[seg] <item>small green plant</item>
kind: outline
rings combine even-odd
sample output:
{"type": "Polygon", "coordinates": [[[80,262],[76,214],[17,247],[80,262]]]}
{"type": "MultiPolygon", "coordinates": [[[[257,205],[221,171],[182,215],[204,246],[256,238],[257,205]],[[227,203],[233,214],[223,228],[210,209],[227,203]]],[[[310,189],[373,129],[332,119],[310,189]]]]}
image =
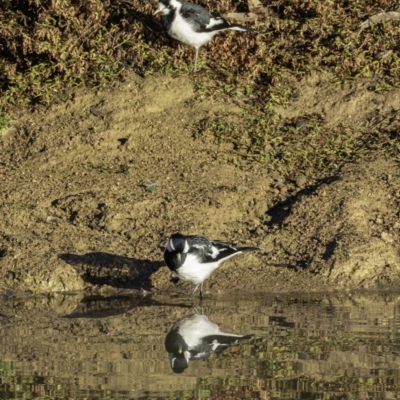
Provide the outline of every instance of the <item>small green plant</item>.
{"type": "Polygon", "coordinates": [[[5,134],[3,133],[11,127],[11,118],[9,114],[5,112],[4,111],[2,107],[0,107],[0,135],[5,134]]]}
{"type": "Polygon", "coordinates": [[[15,278],[16,279],[19,281],[25,281],[23,282],[30,281],[32,277],[28,272],[20,271],[16,273],[15,278]]]}
{"type": "Polygon", "coordinates": [[[119,203],[124,204],[132,202],[132,197],[128,196],[120,196],[122,197],[117,197],[116,199],[119,203]]]}

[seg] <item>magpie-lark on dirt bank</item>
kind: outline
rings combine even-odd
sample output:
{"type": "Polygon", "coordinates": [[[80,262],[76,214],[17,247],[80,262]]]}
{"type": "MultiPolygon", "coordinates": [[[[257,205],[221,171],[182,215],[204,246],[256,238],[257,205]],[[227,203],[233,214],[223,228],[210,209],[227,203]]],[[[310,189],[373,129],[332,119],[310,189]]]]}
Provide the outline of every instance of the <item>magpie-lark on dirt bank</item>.
{"type": "Polygon", "coordinates": [[[217,33],[227,30],[232,30],[255,33],[258,33],[253,30],[237,24],[232,24],[220,16],[210,12],[201,6],[193,3],[176,0],[160,0],[158,8],[155,14],[161,13],[161,21],[163,26],[171,37],[194,48],[196,52],[195,59],[194,72],[197,72],[197,62],[199,49],[213,38],[217,33]]]}
{"type": "Polygon", "coordinates": [[[258,247],[240,247],[236,248],[228,244],[219,241],[209,240],[202,236],[195,235],[185,236],[179,233],[174,233],[168,240],[166,248],[164,252],[164,259],[169,269],[175,273],[180,279],[194,283],[196,286],[190,297],[190,301],[200,285],[200,297],[203,298],[203,283],[222,262],[234,256],[245,252],[262,250],[258,247]]]}

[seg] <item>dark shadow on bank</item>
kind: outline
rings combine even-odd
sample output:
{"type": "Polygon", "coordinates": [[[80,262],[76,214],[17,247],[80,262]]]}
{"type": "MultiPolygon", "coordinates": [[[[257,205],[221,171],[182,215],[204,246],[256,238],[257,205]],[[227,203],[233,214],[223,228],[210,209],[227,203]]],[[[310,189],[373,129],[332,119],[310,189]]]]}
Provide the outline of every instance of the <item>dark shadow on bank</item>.
{"type": "Polygon", "coordinates": [[[93,252],[80,255],[76,254],[66,253],[60,254],[58,257],[73,267],[84,281],[90,284],[100,286],[107,285],[117,288],[141,290],[139,289],[149,290],[152,288],[151,277],[157,270],[166,264],[160,261],[155,262],[151,260],[130,258],[103,252],[93,252]]]}
{"type": "Polygon", "coordinates": [[[339,176],[332,176],[317,180],[315,184],[300,190],[293,195],[279,202],[270,208],[266,213],[270,218],[270,219],[266,225],[270,227],[274,225],[277,225],[281,227],[286,219],[291,213],[291,209],[295,203],[299,201],[303,196],[309,196],[313,194],[324,184],[330,184],[340,179],[339,176]]]}
{"type": "Polygon", "coordinates": [[[126,314],[131,310],[140,307],[147,307],[169,306],[189,308],[193,307],[189,304],[174,303],[166,302],[162,302],[155,300],[150,296],[134,295],[102,296],[100,295],[85,296],[77,305],[76,309],[71,313],[62,317],[65,318],[73,319],[84,318],[95,318],[95,319],[126,314]]]}

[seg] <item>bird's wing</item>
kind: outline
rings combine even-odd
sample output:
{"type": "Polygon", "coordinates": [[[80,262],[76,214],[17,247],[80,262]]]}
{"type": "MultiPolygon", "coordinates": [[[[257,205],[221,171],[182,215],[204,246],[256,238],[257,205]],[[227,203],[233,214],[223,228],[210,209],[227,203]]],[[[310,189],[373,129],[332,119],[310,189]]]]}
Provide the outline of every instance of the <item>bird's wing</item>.
{"type": "Polygon", "coordinates": [[[257,251],[263,250],[259,247],[251,246],[239,247],[235,247],[226,243],[221,242],[216,240],[211,240],[213,241],[210,241],[212,245],[220,251],[221,255],[225,256],[228,254],[232,255],[236,253],[238,254],[246,252],[257,251]]]}
{"type": "Polygon", "coordinates": [[[215,240],[211,241],[202,236],[186,236],[189,244],[189,249],[188,253],[196,255],[199,260],[204,263],[212,263],[222,261],[231,257],[237,254],[249,251],[257,251],[262,249],[255,247],[241,247],[237,248],[230,245],[226,243],[215,240]]]}
{"type": "Polygon", "coordinates": [[[190,359],[193,360],[203,360],[208,358],[209,356],[215,352],[215,343],[213,343],[207,340],[207,337],[203,337],[196,346],[193,346],[189,349],[190,353],[190,359]]]}
{"type": "Polygon", "coordinates": [[[230,246],[225,245],[226,249],[219,246],[215,246],[215,243],[210,241],[202,236],[186,236],[189,243],[189,249],[188,253],[195,255],[201,263],[215,262],[226,257],[229,257],[229,255],[225,250],[230,246]]]}
{"type": "Polygon", "coordinates": [[[223,29],[225,29],[230,26],[230,23],[218,15],[210,12],[205,9],[201,6],[196,4],[190,3],[183,3],[180,11],[182,16],[187,22],[191,24],[194,30],[198,32],[208,32],[223,29]]]}
{"type": "Polygon", "coordinates": [[[214,241],[211,241],[212,246],[212,250],[210,256],[211,256],[211,260],[209,261],[220,261],[224,259],[230,258],[232,256],[241,252],[240,249],[238,249],[226,243],[221,242],[212,240],[214,241]]]}
{"type": "Polygon", "coordinates": [[[202,349],[200,350],[194,350],[190,351],[190,360],[204,360],[208,358],[213,353],[207,349],[202,349]]]}
{"type": "Polygon", "coordinates": [[[186,238],[190,246],[190,247],[205,248],[211,247],[211,242],[206,238],[202,236],[196,235],[188,235],[190,236],[186,236],[186,238]]]}
{"type": "Polygon", "coordinates": [[[183,2],[185,3],[182,3],[181,12],[182,17],[187,20],[187,22],[191,23],[193,27],[197,30],[201,30],[206,28],[206,26],[210,23],[210,19],[214,16],[201,6],[197,4],[183,2]]]}
{"type": "Polygon", "coordinates": [[[203,337],[198,345],[189,349],[191,356],[190,355],[191,360],[196,360],[205,359],[209,357],[213,353],[219,354],[220,353],[232,345],[237,344],[239,340],[251,338],[251,335],[217,334],[203,337]]]}
{"type": "Polygon", "coordinates": [[[202,338],[203,342],[205,342],[212,346],[212,351],[216,352],[219,348],[223,347],[227,347],[238,342],[239,340],[248,339],[252,337],[252,335],[226,334],[221,332],[220,334],[212,335],[207,336],[202,338]]]}
{"type": "Polygon", "coordinates": [[[207,257],[208,254],[212,254],[213,251],[212,244],[208,239],[202,236],[187,236],[187,240],[189,244],[189,253],[193,253],[197,255],[201,258],[207,257]]]}

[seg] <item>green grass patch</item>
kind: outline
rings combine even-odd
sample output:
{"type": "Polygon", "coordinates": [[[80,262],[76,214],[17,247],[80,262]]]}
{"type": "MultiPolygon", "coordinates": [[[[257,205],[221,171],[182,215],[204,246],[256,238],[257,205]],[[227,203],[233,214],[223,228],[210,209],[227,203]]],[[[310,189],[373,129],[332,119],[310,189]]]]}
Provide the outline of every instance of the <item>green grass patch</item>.
{"type": "MultiPolygon", "coordinates": [[[[204,121],[192,128],[195,134],[211,134],[219,141],[231,141],[235,150],[230,160],[239,165],[254,161],[266,163],[288,175],[300,170],[319,170],[334,169],[342,163],[362,159],[372,151],[383,151],[399,159],[395,130],[383,124],[358,132],[347,126],[328,127],[319,115],[305,115],[301,121],[283,120],[273,114],[274,106],[287,103],[290,90],[289,78],[299,79],[308,74],[323,71],[332,74],[334,81],[347,84],[364,77],[380,77],[374,89],[378,92],[400,88],[400,20],[380,22],[361,30],[361,24],[376,13],[399,10],[398,0],[266,0],[262,2],[270,12],[247,24],[258,31],[258,35],[229,32],[217,36],[200,51],[199,64],[203,68],[193,78],[198,94],[224,99],[244,96],[257,99],[247,107],[240,124],[229,118],[225,121],[216,119],[204,121]]],[[[11,123],[6,114],[9,104],[50,103],[68,88],[81,85],[100,87],[120,77],[127,68],[143,75],[159,73],[177,73],[186,74],[193,68],[194,50],[184,45],[180,46],[163,31],[157,19],[152,16],[157,7],[157,2],[117,0],[110,2],[102,0],[4,0],[0,5],[0,103],[0,132],[11,123]]],[[[247,10],[244,0],[203,0],[197,2],[217,13],[247,10]]]]}
{"type": "Polygon", "coordinates": [[[362,130],[343,125],[328,127],[323,118],[318,114],[307,115],[294,119],[286,119],[277,115],[272,111],[265,111],[249,106],[239,118],[237,114],[220,114],[213,117],[204,119],[190,127],[195,138],[206,136],[211,137],[219,143],[229,143],[233,144],[233,150],[219,155],[221,161],[227,161],[244,168],[250,165],[254,161],[262,163],[290,178],[296,177],[299,173],[309,175],[332,173],[346,163],[360,161],[369,156],[378,152],[388,155],[400,162],[400,144],[398,140],[398,122],[400,115],[400,111],[393,111],[390,116],[386,116],[377,121],[369,127],[362,130]]]}
{"type": "MultiPolygon", "coordinates": [[[[158,6],[156,2],[86,0],[41,1],[37,0],[5,0],[0,5],[0,41],[2,48],[0,59],[0,79],[1,102],[16,104],[37,101],[47,103],[69,86],[84,85],[100,86],[119,77],[127,67],[143,75],[159,72],[186,71],[193,66],[194,50],[184,45],[178,52],[177,42],[169,38],[152,14],[158,6]]],[[[380,12],[398,10],[398,2],[394,0],[325,0],[277,0],[268,2],[269,13],[248,25],[258,29],[259,35],[231,32],[218,36],[201,50],[199,62],[206,64],[200,74],[216,82],[222,92],[231,95],[248,90],[257,91],[267,97],[285,82],[288,75],[299,77],[316,70],[329,70],[341,81],[376,75],[383,76],[379,90],[387,90],[399,84],[400,68],[399,20],[382,23],[361,30],[360,25],[369,17],[380,12]]],[[[201,4],[216,12],[243,11],[245,2],[237,0],[202,0],[201,4]]]]}
{"type": "Polygon", "coordinates": [[[0,107],[0,135],[1,135],[11,127],[11,117],[8,113],[3,111],[2,107],[0,107]]]}

